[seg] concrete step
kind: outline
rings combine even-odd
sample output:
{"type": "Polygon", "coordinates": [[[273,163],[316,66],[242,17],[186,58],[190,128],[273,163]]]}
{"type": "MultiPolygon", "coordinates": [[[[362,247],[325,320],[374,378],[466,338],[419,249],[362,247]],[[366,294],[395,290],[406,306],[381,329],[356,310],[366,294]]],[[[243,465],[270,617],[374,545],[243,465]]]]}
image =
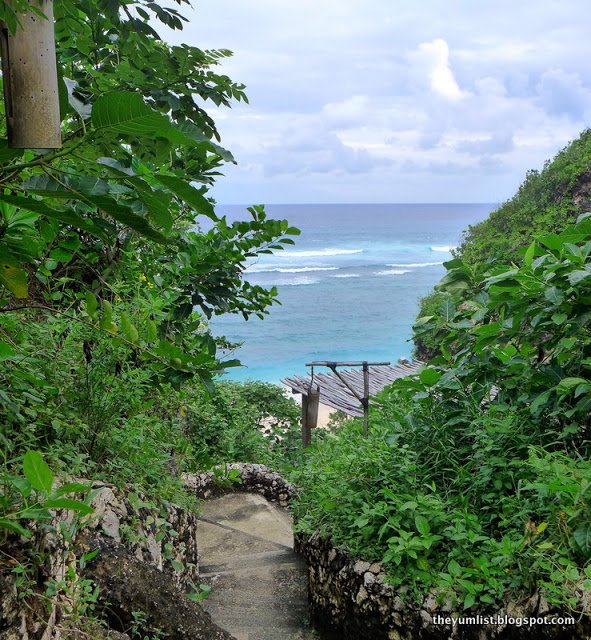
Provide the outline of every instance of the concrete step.
{"type": "Polygon", "coordinates": [[[239,640],[312,640],[320,637],[309,626],[306,573],[305,565],[293,551],[293,541],[291,519],[288,513],[256,494],[231,494],[214,500],[201,502],[202,513],[198,528],[201,579],[212,586],[212,593],[202,604],[216,623],[227,630],[239,640]]]}
{"type": "Polygon", "coordinates": [[[265,564],[280,565],[291,565],[300,567],[300,563],[294,560],[294,554],[292,550],[284,549],[268,551],[226,558],[226,562],[215,564],[200,564],[200,575],[204,577],[217,574],[222,574],[230,572],[239,572],[258,567],[265,564]]]}
{"type": "Polygon", "coordinates": [[[320,636],[311,629],[305,630],[297,628],[289,629],[272,629],[268,630],[262,629],[254,629],[235,627],[231,632],[237,640],[319,640],[320,636]]]}

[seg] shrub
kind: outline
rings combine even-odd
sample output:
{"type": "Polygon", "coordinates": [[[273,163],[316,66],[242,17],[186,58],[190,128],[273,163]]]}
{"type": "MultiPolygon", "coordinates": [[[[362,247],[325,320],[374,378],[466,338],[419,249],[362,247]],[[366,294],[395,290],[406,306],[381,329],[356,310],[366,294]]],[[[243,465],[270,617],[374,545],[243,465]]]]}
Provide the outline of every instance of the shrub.
{"type": "Polygon", "coordinates": [[[426,317],[416,330],[441,334],[440,353],[418,375],[395,382],[379,396],[382,406],[372,412],[369,438],[363,439],[359,423],[350,423],[314,446],[295,478],[304,491],[295,511],[298,528],[308,531],[318,530],[352,552],[386,564],[392,584],[409,586],[409,596],[418,601],[431,589],[465,607],[484,607],[540,589],[550,601],[572,609],[581,606],[576,594],[591,588],[591,331],[591,216],[586,214],[559,234],[549,234],[531,243],[520,265],[496,266],[483,273],[457,259],[447,264],[448,273],[439,286],[451,305],[445,316],[426,317]]]}

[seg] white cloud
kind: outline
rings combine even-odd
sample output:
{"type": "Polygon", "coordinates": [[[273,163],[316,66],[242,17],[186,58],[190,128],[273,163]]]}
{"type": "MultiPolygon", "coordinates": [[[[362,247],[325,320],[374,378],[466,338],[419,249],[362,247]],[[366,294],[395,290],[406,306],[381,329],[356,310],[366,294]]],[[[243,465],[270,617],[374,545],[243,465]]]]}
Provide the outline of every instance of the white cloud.
{"type": "Polygon", "coordinates": [[[435,93],[451,101],[456,101],[461,99],[464,95],[457,82],[450,66],[449,57],[449,48],[447,42],[440,37],[430,42],[423,42],[418,46],[419,55],[427,62],[431,90],[435,93]]]}
{"type": "Polygon", "coordinates": [[[552,69],[545,71],[536,87],[539,102],[549,114],[569,116],[578,119],[584,117],[587,113],[591,114],[591,91],[583,85],[580,76],[574,73],[568,73],[560,69],[552,69]]]}
{"type": "Polygon", "coordinates": [[[233,151],[240,164],[229,168],[216,190],[219,200],[283,202],[408,201],[496,201],[508,198],[529,168],[538,168],[591,121],[591,44],[584,21],[571,18],[587,14],[584,0],[539,0],[533,13],[526,3],[504,0],[495,3],[451,2],[394,3],[389,0],[304,0],[291,4],[269,0],[201,0],[182,39],[202,47],[229,47],[236,55],[219,70],[246,84],[251,105],[239,105],[231,111],[213,111],[225,145],[233,151]]]}

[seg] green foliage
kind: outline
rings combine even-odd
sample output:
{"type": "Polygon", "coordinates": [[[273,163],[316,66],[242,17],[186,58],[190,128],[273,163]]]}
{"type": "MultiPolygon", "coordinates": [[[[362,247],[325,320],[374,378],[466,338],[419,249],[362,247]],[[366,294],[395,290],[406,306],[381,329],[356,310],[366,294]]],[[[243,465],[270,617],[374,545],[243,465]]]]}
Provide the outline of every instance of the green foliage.
{"type": "MultiPolygon", "coordinates": [[[[476,225],[469,226],[459,247],[453,252],[455,257],[461,259],[466,268],[478,269],[478,265],[485,264],[489,268],[498,263],[507,263],[520,259],[535,236],[558,232],[591,207],[591,130],[585,130],[580,137],[572,142],[552,160],[546,162],[542,171],[529,171],[515,196],[493,211],[486,220],[476,225]]],[[[440,354],[439,347],[443,334],[422,331],[414,336],[416,358],[425,360],[440,354]]],[[[445,295],[438,286],[435,291],[422,299],[417,321],[427,316],[444,314],[438,305],[445,295]]]]}
{"type": "Polygon", "coordinates": [[[169,46],[157,36],[156,24],[180,30],[183,19],[176,10],[145,1],[104,3],[88,0],[83,3],[66,1],[55,5],[56,42],[61,91],[63,148],[55,151],[8,151],[0,155],[0,354],[4,367],[0,372],[1,430],[9,469],[31,444],[46,452],[58,469],[82,475],[100,473],[119,481],[158,486],[161,496],[179,495],[180,483],[169,470],[171,464],[184,468],[201,442],[197,427],[189,435],[175,405],[180,384],[190,382],[195,396],[206,406],[215,376],[238,361],[220,361],[216,356],[218,342],[209,331],[208,318],[223,313],[263,316],[276,300],[276,290],[251,285],[242,277],[248,261],[294,242],[288,236],[300,233],[284,220],[268,220],[262,205],[249,208],[250,220],[233,223],[217,216],[208,189],[231,154],[220,146],[215,124],[204,108],[207,101],[222,107],[246,99],[242,86],[213,70],[231,52],[202,50],[188,45],[169,46]]]}
{"type": "Polygon", "coordinates": [[[210,397],[190,386],[183,388],[179,395],[181,405],[180,412],[185,423],[185,428],[194,449],[194,457],[200,465],[205,467],[226,462],[256,462],[279,467],[293,459],[300,444],[299,422],[300,408],[292,399],[287,397],[282,387],[262,382],[249,382],[243,383],[221,382],[216,385],[214,394],[210,397]]]}
{"type": "MultiPolygon", "coordinates": [[[[419,312],[414,326],[418,329],[419,327],[428,322],[438,315],[445,316],[448,312],[450,303],[452,302],[450,294],[446,292],[434,291],[420,299],[419,304],[419,312]]],[[[414,335],[414,355],[416,359],[423,361],[427,360],[436,355],[440,355],[439,346],[442,336],[435,332],[430,331],[414,335]]]]}
{"type": "Polygon", "coordinates": [[[354,553],[385,563],[393,584],[410,586],[410,596],[418,601],[433,588],[442,600],[449,599],[467,609],[476,606],[483,608],[541,589],[550,601],[574,610],[581,606],[576,593],[591,586],[591,418],[591,216],[581,215],[577,223],[533,241],[521,263],[489,268],[467,265],[457,258],[446,264],[448,272],[437,289],[445,296],[446,312],[417,321],[416,331],[440,336],[440,353],[418,375],[397,381],[379,396],[383,407],[372,412],[369,439],[362,438],[360,424],[350,423],[315,445],[295,479],[304,489],[295,513],[300,530],[318,530],[354,553]]]}
{"type": "Polygon", "coordinates": [[[199,380],[189,380],[178,390],[168,383],[155,383],[153,370],[142,366],[142,354],[126,341],[115,342],[97,327],[53,316],[42,323],[33,322],[22,325],[7,314],[0,317],[0,345],[3,331],[10,341],[0,353],[11,366],[0,370],[0,409],[4,417],[0,424],[0,438],[6,451],[12,451],[8,464],[15,464],[31,445],[46,451],[54,466],[63,473],[81,476],[88,475],[121,485],[133,484],[137,490],[161,500],[187,501],[178,475],[183,471],[195,471],[228,461],[246,461],[278,464],[290,460],[298,443],[299,408],[279,387],[264,383],[217,383],[211,397],[199,380]]]}
{"type": "Polygon", "coordinates": [[[589,195],[589,184],[591,180],[591,130],[586,130],[551,160],[546,162],[542,171],[530,170],[515,196],[493,211],[485,221],[469,227],[460,246],[454,253],[467,264],[474,264],[486,261],[491,265],[496,261],[503,263],[518,259],[523,247],[528,246],[535,236],[560,231],[566,224],[574,222],[576,217],[591,207],[591,199],[589,195]]]}
{"type": "Polygon", "coordinates": [[[89,315],[104,331],[121,336],[150,358],[160,377],[176,384],[196,375],[207,384],[222,365],[215,357],[216,343],[206,330],[195,336],[195,322],[186,322],[196,308],[205,319],[222,312],[263,315],[276,298],[276,290],[252,286],[242,278],[248,260],[293,242],[287,236],[299,233],[285,221],[268,220],[261,205],[250,208],[251,220],[232,224],[217,217],[207,191],[225,161],[234,162],[230,153],[217,144],[218,132],[203,106],[207,100],[229,107],[233,100],[245,100],[243,87],[211,69],[231,53],[227,51],[204,51],[185,45],[171,47],[160,40],[153,26],[159,21],[168,27],[182,28],[182,18],[177,11],[149,2],[96,3],[89,0],[83,3],[63,2],[56,6],[56,41],[60,79],[64,97],[62,125],[63,149],[52,151],[27,150],[2,156],[0,180],[0,311],[24,307],[59,313],[67,309],[71,319],[77,322],[84,298],[92,295],[89,315]],[[133,323],[118,303],[144,304],[144,314],[133,323]],[[150,296],[140,296],[137,287],[124,289],[119,281],[133,282],[129,276],[143,277],[150,296]],[[209,231],[200,230],[205,218],[209,231]]]}
{"type": "Polygon", "coordinates": [[[59,486],[55,485],[52,471],[39,451],[27,450],[22,459],[22,474],[4,472],[0,477],[0,540],[4,540],[9,532],[29,538],[34,532],[29,526],[30,521],[37,521],[42,525],[52,519],[51,510],[67,510],[76,512],[82,515],[90,515],[94,510],[83,501],[66,496],[75,493],[87,493],[91,487],[80,483],[69,483],[59,486]]]}

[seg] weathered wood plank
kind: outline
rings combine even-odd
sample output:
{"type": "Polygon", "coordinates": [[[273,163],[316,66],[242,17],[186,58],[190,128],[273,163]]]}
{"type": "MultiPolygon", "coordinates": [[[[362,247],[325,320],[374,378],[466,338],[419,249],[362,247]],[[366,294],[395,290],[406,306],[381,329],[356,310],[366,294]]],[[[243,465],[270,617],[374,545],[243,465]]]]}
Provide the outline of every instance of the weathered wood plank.
{"type": "MultiPolygon", "coordinates": [[[[323,404],[352,416],[363,416],[363,410],[361,404],[344,382],[333,373],[322,373],[314,372],[314,387],[319,386],[320,392],[319,401],[323,404]]],[[[370,396],[377,394],[386,386],[398,379],[414,374],[424,364],[418,360],[411,362],[401,362],[393,366],[384,364],[369,367],[369,390],[370,396]]],[[[362,398],[364,390],[363,370],[339,370],[339,374],[354,391],[362,398]]],[[[286,378],[281,382],[291,388],[294,393],[309,394],[312,378],[297,375],[286,378]]],[[[316,362],[315,367],[321,364],[332,365],[337,364],[328,361],[322,363],[316,362]]],[[[359,365],[363,363],[352,362],[345,365],[347,366],[359,365]]],[[[377,404],[370,400],[370,404],[377,404]]]]}

